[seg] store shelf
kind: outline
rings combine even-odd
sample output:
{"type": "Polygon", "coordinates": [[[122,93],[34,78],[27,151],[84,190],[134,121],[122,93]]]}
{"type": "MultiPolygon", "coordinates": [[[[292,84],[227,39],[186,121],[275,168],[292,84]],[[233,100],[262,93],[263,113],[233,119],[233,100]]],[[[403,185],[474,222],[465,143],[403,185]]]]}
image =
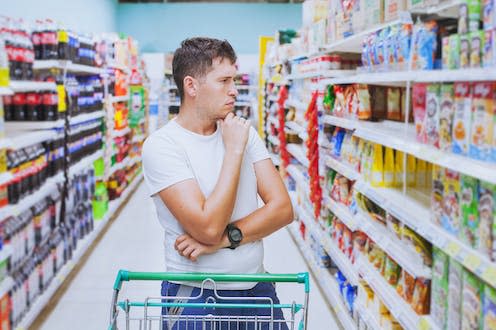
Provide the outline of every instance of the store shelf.
{"type": "Polygon", "coordinates": [[[287,99],[285,103],[285,107],[293,107],[301,111],[306,111],[308,107],[308,104],[307,104],[295,99],[287,99]]]}
{"type": "Polygon", "coordinates": [[[102,220],[95,221],[95,229],[82,240],[78,242],[77,248],[74,252],[72,259],[68,261],[54,277],[46,291],[43,292],[35,301],[20,323],[15,329],[18,330],[28,329],[42,311],[50,302],[55,293],[79,262],[89,248],[100,234],[108,222],[117,212],[127,198],[135,189],[137,185],[141,182],[142,174],[139,174],[125,190],[120,198],[110,202],[107,214],[102,220]]]}
{"type": "Polygon", "coordinates": [[[131,132],[131,129],[128,127],[125,128],[120,130],[113,130],[112,133],[112,138],[121,137],[131,132]]]}
{"type": "Polygon", "coordinates": [[[373,313],[361,303],[358,299],[355,303],[355,308],[358,313],[366,324],[369,330],[382,330],[382,328],[379,322],[373,313]]]}
{"type": "Polygon", "coordinates": [[[97,67],[79,64],[74,63],[70,61],[64,60],[36,60],[33,65],[33,69],[36,70],[62,69],[61,70],[67,69],[67,72],[79,74],[95,75],[102,74],[106,71],[101,68],[97,67]]]}
{"type": "MultiPolygon", "coordinates": [[[[3,261],[11,256],[13,252],[13,249],[11,245],[9,244],[5,245],[4,244],[2,248],[0,251],[0,261],[3,261]]],[[[0,293],[0,297],[3,297],[3,293],[0,293]]],[[[1,288],[1,284],[0,287],[1,288]]],[[[1,292],[1,289],[0,290],[1,292]]]]}
{"type": "Polygon", "coordinates": [[[5,95],[11,95],[15,93],[8,87],[0,87],[0,96],[5,95]]]}
{"type": "Polygon", "coordinates": [[[468,157],[450,153],[437,149],[434,147],[416,142],[414,124],[407,124],[398,122],[386,121],[376,123],[372,122],[354,120],[326,115],[323,121],[329,124],[355,130],[355,136],[410,154],[416,157],[452,170],[472,176],[484,181],[496,184],[496,164],[476,160],[468,157]]]}
{"type": "Polygon", "coordinates": [[[324,248],[328,254],[344,275],[349,282],[354,286],[358,285],[359,281],[358,271],[356,270],[354,265],[351,262],[336,245],[329,236],[321,234],[321,242],[324,248]]]}
{"type": "Polygon", "coordinates": [[[127,66],[114,62],[108,62],[106,66],[107,68],[116,69],[120,70],[128,74],[132,73],[131,72],[131,71],[127,66]]]}
{"type": "Polygon", "coordinates": [[[11,181],[14,177],[10,172],[5,172],[1,174],[0,175],[0,185],[2,185],[6,184],[11,181]]]}
{"type": "Polygon", "coordinates": [[[360,227],[358,222],[348,209],[345,206],[338,203],[326,195],[324,198],[324,205],[326,206],[353,232],[359,230],[360,227]]]}
{"type": "Polygon", "coordinates": [[[13,288],[15,284],[14,280],[10,276],[6,276],[8,277],[4,278],[0,285],[0,297],[3,297],[10,292],[13,288]]]}
{"type": "Polygon", "coordinates": [[[70,118],[70,125],[73,125],[83,123],[89,121],[95,120],[101,118],[105,116],[105,111],[103,110],[98,110],[100,111],[96,111],[89,113],[80,114],[76,116],[70,118]]]}
{"type": "Polygon", "coordinates": [[[277,118],[273,116],[269,116],[268,121],[269,124],[273,124],[275,128],[278,128],[279,126],[279,122],[277,118]]]}
{"type": "Polygon", "coordinates": [[[9,140],[8,147],[15,149],[21,149],[25,147],[31,146],[35,144],[40,143],[51,140],[56,138],[57,133],[53,130],[27,131],[11,130],[7,122],[6,124],[7,128],[6,136],[10,137],[6,140],[9,140]]]}
{"type": "Polygon", "coordinates": [[[318,78],[316,77],[326,78],[343,77],[355,74],[357,72],[354,70],[320,70],[318,71],[292,74],[287,77],[288,80],[294,80],[312,78],[318,78]]]}
{"type": "Polygon", "coordinates": [[[362,52],[363,41],[368,35],[376,32],[386,27],[395,25],[401,22],[400,20],[396,20],[388,23],[380,24],[374,27],[368,29],[356,34],[350,36],[341,40],[336,41],[321,48],[327,52],[335,52],[358,53],[362,52]]]}
{"type": "Polygon", "coordinates": [[[128,156],[120,162],[116,163],[115,164],[111,166],[109,173],[110,174],[114,173],[115,171],[123,169],[129,165],[130,165],[131,158],[128,156]]]}
{"type": "Polygon", "coordinates": [[[298,134],[300,134],[305,132],[305,128],[297,123],[293,121],[287,121],[285,124],[286,127],[292,130],[298,134]]]}
{"type": "Polygon", "coordinates": [[[127,102],[129,99],[129,95],[125,95],[123,96],[111,96],[110,98],[110,102],[112,103],[123,102],[127,102]]]}
{"type": "Polygon", "coordinates": [[[280,142],[279,139],[278,139],[274,136],[270,136],[269,135],[268,140],[271,144],[275,146],[279,146],[280,142]]]}
{"type": "Polygon", "coordinates": [[[357,262],[357,266],[361,275],[379,297],[402,327],[406,329],[419,329],[422,324],[422,329],[436,329],[435,325],[429,317],[417,315],[410,305],[400,297],[396,291],[377,271],[362,255],[357,262]]]}
{"type": "Polygon", "coordinates": [[[324,293],[324,297],[332,308],[344,330],[356,330],[357,327],[344,304],[342,296],[340,294],[338,285],[336,281],[332,276],[327,269],[317,264],[308,246],[298,232],[295,221],[287,227],[289,232],[293,238],[305,259],[318,283],[317,283],[324,293]]]}
{"type": "Polygon", "coordinates": [[[287,147],[287,151],[299,162],[304,166],[307,167],[309,166],[309,161],[305,156],[305,154],[301,145],[295,144],[288,144],[287,147]]]}
{"type": "Polygon", "coordinates": [[[468,81],[489,81],[496,80],[496,68],[473,68],[471,69],[447,70],[434,70],[416,71],[414,81],[419,82],[445,82],[468,81]]]}
{"type": "Polygon", "coordinates": [[[447,17],[458,18],[459,14],[459,6],[464,2],[460,0],[452,0],[450,1],[445,1],[438,5],[434,5],[423,8],[414,8],[410,10],[413,14],[425,14],[429,15],[436,14],[440,16],[447,17]]]}
{"type": "Polygon", "coordinates": [[[355,170],[332,157],[328,156],[324,157],[326,166],[327,166],[333,169],[346,177],[351,180],[354,181],[360,178],[360,175],[355,170]]]}
{"type": "Polygon", "coordinates": [[[79,173],[84,170],[92,167],[94,161],[102,157],[103,157],[104,154],[102,150],[98,150],[98,151],[82,159],[78,162],[70,167],[69,172],[69,176],[73,176],[79,173]]]}
{"type": "Polygon", "coordinates": [[[64,119],[60,119],[55,121],[9,121],[5,122],[5,126],[6,130],[16,131],[25,130],[37,130],[39,134],[42,130],[47,130],[57,128],[63,128],[65,123],[64,119]]]}
{"type": "Polygon", "coordinates": [[[13,92],[18,93],[22,92],[35,91],[56,90],[56,84],[53,82],[49,82],[27,81],[17,81],[13,80],[11,81],[10,82],[10,88],[13,92]]]}
{"type": "Polygon", "coordinates": [[[60,183],[64,181],[63,173],[60,173],[54,177],[47,179],[45,183],[38,189],[31,194],[26,196],[20,200],[17,204],[11,204],[4,207],[0,208],[0,220],[3,220],[11,216],[16,216],[29,208],[55,190],[57,183],[60,183]]]}
{"type": "Polygon", "coordinates": [[[325,79],[320,81],[321,86],[331,85],[348,84],[360,83],[363,84],[382,84],[394,86],[405,86],[406,82],[414,77],[418,72],[401,71],[399,72],[377,72],[363,73],[330,79],[325,79]]]}

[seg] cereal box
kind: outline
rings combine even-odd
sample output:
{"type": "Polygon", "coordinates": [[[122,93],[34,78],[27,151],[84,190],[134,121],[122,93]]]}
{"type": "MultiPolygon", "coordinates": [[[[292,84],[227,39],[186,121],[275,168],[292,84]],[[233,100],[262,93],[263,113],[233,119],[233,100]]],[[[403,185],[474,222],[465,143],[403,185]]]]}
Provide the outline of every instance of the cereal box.
{"type": "Polygon", "coordinates": [[[471,87],[470,83],[462,82],[458,82],[454,84],[455,102],[455,110],[453,122],[453,152],[457,154],[468,154],[468,149],[470,132],[471,112],[472,99],[471,98],[471,87]]]}
{"type": "Polygon", "coordinates": [[[495,65],[496,64],[495,55],[496,57],[496,52],[495,39],[494,41],[495,35],[495,30],[487,30],[489,31],[485,31],[484,43],[483,54],[483,66],[486,67],[491,67],[495,65]]]}
{"type": "Polygon", "coordinates": [[[448,68],[451,69],[459,69],[460,67],[460,53],[461,51],[460,46],[461,48],[460,41],[460,35],[456,34],[455,34],[449,36],[449,43],[448,68]]]}
{"type": "Polygon", "coordinates": [[[478,68],[482,66],[482,60],[484,45],[484,31],[480,30],[479,31],[471,32],[470,35],[470,67],[473,68],[478,68]]]}
{"type": "Polygon", "coordinates": [[[464,270],[463,275],[463,286],[462,297],[463,303],[462,316],[462,330],[479,329],[482,307],[482,284],[477,276],[466,270],[464,270]]]}
{"type": "Polygon", "coordinates": [[[464,35],[460,35],[460,68],[469,68],[470,66],[470,39],[468,34],[462,34],[464,35]]]}
{"type": "Polygon", "coordinates": [[[463,222],[463,228],[461,232],[461,239],[466,242],[469,246],[476,247],[476,243],[479,239],[479,225],[478,202],[479,183],[476,178],[463,174],[461,177],[461,199],[460,203],[463,222]]]}
{"type": "Polygon", "coordinates": [[[469,156],[476,159],[484,160],[488,160],[490,157],[491,148],[493,136],[493,123],[494,111],[493,106],[494,84],[487,82],[478,82],[473,84],[473,94],[471,128],[469,152],[469,156]]]}
{"type": "Polygon", "coordinates": [[[479,225],[479,232],[478,239],[476,242],[477,249],[482,253],[490,258],[492,257],[492,250],[493,238],[494,240],[492,229],[496,215],[496,185],[485,182],[480,182],[479,189],[478,211],[480,224],[479,225]]]}
{"type": "Polygon", "coordinates": [[[439,125],[440,103],[440,84],[430,84],[427,86],[426,101],[426,127],[427,143],[436,147],[439,147],[439,125]]]}
{"type": "Polygon", "coordinates": [[[449,36],[447,36],[442,38],[442,68],[445,69],[449,69],[449,54],[450,56],[449,48],[450,44],[449,43],[449,36]]]}
{"type": "Polygon", "coordinates": [[[416,131],[416,137],[418,142],[425,143],[427,142],[426,127],[426,102],[427,84],[414,84],[412,94],[413,112],[416,131]]]}
{"type": "Polygon", "coordinates": [[[440,110],[439,133],[439,146],[441,150],[448,151],[452,151],[452,135],[453,119],[455,110],[454,97],[454,88],[453,84],[442,84],[441,87],[441,101],[440,110]]]}
{"type": "Polygon", "coordinates": [[[458,26],[458,33],[463,34],[467,33],[468,31],[468,5],[467,0],[465,0],[459,5],[458,26]]]}
{"type": "Polygon", "coordinates": [[[460,330],[461,324],[461,307],[462,301],[463,279],[463,267],[457,262],[452,258],[449,263],[448,293],[447,310],[447,330],[460,330]]]}
{"type": "Polygon", "coordinates": [[[495,24],[496,20],[495,9],[495,4],[494,0],[483,0],[483,27],[485,31],[491,30],[492,29],[496,27],[495,24]]]}
{"type": "Polygon", "coordinates": [[[482,322],[482,330],[489,330],[496,329],[496,289],[495,289],[488,285],[485,285],[483,299],[482,322]]]}
{"type": "Polygon", "coordinates": [[[443,205],[443,209],[441,223],[442,227],[447,231],[453,235],[458,236],[461,227],[460,204],[460,175],[458,172],[446,169],[444,188],[443,205]]]}
{"type": "Polygon", "coordinates": [[[446,318],[448,298],[448,281],[449,261],[449,257],[441,250],[434,247],[433,250],[432,284],[431,307],[431,316],[439,328],[444,329],[446,325],[446,318]]]}
{"type": "Polygon", "coordinates": [[[445,178],[445,169],[437,165],[433,165],[433,181],[432,179],[433,186],[431,196],[431,221],[439,225],[441,225],[442,218],[443,214],[443,199],[445,188],[444,190],[445,178]]]}

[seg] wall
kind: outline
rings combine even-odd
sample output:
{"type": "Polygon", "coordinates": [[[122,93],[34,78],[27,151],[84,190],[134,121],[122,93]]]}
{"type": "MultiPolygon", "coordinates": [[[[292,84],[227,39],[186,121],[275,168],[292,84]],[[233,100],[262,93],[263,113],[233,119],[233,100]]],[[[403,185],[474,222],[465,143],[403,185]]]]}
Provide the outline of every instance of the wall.
{"type": "Polygon", "coordinates": [[[184,38],[195,36],[207,36],[229,40],[238,54],[258,54],[258,36],[263,35],[273,35],[277,30],[291,28],[296,29],[301,26],[301,4],[227,3],[165,3],[163,4],[121,4],[117,6],[117,30],[129,34],[139,40],[141,52],[173,52],[184,38]]]}
{"type": "Polygon", "coordinates": [[[0,8],[1,15],[17,18],[22,18],[28,22],[33,22],[37,19],[51,18],[58,22],[61,22],[66,27],[78,32],[91,33],[112,32],[117,30],[116,18],[117,0],[20,0],[0,0],[0,8]]]}

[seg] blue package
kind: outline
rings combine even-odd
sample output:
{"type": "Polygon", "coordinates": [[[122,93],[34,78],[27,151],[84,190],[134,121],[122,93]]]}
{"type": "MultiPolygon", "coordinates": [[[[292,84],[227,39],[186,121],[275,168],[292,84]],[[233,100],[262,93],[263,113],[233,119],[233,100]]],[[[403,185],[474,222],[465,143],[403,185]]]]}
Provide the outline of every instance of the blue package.
{"type": "Polygon", "coordinates": [[[423,70],[430,70],[434,69],[435,55],[437,44],[437,32],[438,30],[437,23],[434,21],[416,25],[416,32],[414,48],[414,69],[423,70]]]}
{"type": "Polygon", "coordinates": [[[346,132],[344,129],[340,128],[336,135],[336,138],[334,146],[334,154],[336,157],[340,157],[341,151],[342,143],[344,139],[346,132]]]}

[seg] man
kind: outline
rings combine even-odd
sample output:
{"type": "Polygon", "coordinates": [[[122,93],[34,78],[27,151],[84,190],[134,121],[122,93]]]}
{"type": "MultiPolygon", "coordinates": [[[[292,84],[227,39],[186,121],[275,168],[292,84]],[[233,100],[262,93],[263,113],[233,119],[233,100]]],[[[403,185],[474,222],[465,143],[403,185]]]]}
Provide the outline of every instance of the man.
{"type": "MultiPolygon", "coordinates": [[[[143,147],[143,160],[144,176],[157,210],[158,218],[165,230],[165,259],[168,272],[264,273],[262,239],[291,222],[293,218],[293,211],[287,191],[261,139],[247,121],[232,114],[237,93],[234,81],[236,73],[236,55],[229,42],[207,38],[191,38],[183,41],[174,54],[173,63],[173,76],[181,97],[181,104],[178,116],[148,138],[143,147]],[[265,205],[259,209],[257,195],[261,197],[265,205]]],[[[270,283],[217,283],[220,295],[235,297],[270,297],[278,304],[274,286],[270,283]]],[[[162,296],[196,296],[200,294],[199,283],[180,283],[163,282],[162,287],[162,296]]],[[[162,310],[164,314],[196,315],[201,314],[234,315],[248,312],[244,310],[211,309],[206,310],[186,308],[162,310]]],[[[190,302],[201,302],[214,293],[207,289],[201,297],[190,302]]],[[[249,310],[250,315],[269,315],[270,311],[249,310]]],[[[182,325],[173,326],[164,324],[164,328],[187,329],[182,325]]],[[[276,310],[275,318],[283,319],[281,310],[276,310]]],[[[280,329],[288,329],[285,324],[280,329]]]]}

